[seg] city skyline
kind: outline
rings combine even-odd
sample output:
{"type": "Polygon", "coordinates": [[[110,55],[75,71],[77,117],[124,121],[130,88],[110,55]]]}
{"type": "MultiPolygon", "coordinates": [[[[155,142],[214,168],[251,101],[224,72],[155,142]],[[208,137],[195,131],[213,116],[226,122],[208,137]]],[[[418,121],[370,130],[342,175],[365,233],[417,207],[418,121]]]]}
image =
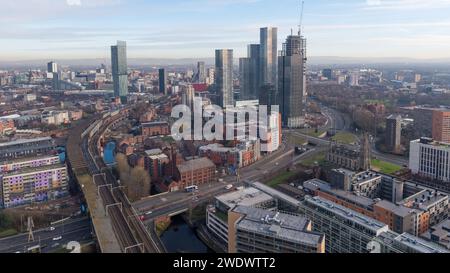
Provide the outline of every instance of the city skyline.
{"type": "MultiPolygon", "coordinates": [[[[135,0],[129,1],[113,0],[44,0],[38,2],[20,0],[2,4],[6,15],[1,18],[0,35],[3,47],[0,57],[3,61],[46,59],[107,58],[109,54],[108,46],[118,40],[128,41],[130,58],[185,58],[194,56],[199,58],[212,57],[216,48],[234,48],[236,58],[246,56],[246,44],[256,43],[259,39],[257,28],[269,26],[278,27],[280,37],[288,36],[292,28],[296,33],[299,20],[300,0],[284,0],[282,5],[276,0],[204,0],[176,1],[171,4],[155,1],[135,0]]],[[[450,1],[446,0],[419,1],[415,0],[369,0],[329,1],[305,1],[303,33],[309,40],[309,56],[330,56],[366,58],[410,57],[421,59],[450,57],[447,46],[450,41],[448,13],[450,1]]]]}

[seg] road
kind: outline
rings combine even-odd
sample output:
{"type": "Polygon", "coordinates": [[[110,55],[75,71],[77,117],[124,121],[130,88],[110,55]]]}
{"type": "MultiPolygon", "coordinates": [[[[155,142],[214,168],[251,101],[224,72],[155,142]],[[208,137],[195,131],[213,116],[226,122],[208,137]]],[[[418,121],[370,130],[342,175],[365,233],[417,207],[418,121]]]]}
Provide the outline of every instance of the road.
{"type": "Polygon", "coordinates": [[[278,151],[267,156],[249,167],[243,168],[239,171],[239,176],[231,176],[223,177],[223,182],[216,182],[200,186],[198,192],[194,194],[181,191],[163,194],[143,199],[133,204],[137,211],[144,215],[144,220],[146,224],[150,224],[156,218],[187,210],[192,206],[211,201],[215,196],[231,191],[224,188],[230,184],[236,187],[243,185],[242,181],[261,181],[268,173],[274,173],[280,170],[285,169],[298,162],[306,157],[310,156],[318,151],[314,149],[298,156],[294,156],[294,148],[284,143],[278,151]]]}
{"type": "Polygon", "coordinates": [[[58,225],[54,225],[55,231],[49,231],[48,228],[37,230],[33,232],[35,241],[33,242],[28,242],[28,233],[13,236],[2,239],[0,239],[0,253],[14,253],[19,252],[24,253],[29,247],[33,247],[37,245],[41,245],[43,253],[50,253],[62,248],[65,245],[72,241],[85,242],[92,240],[92,228],[90,218],[81,218],[79,219],[73,219],[58,225]],[[55,241],[52,239],[61,236],[62,240],[55,241]]]}
{"type": "MultiPolygon", "coordinates": [[[[343,131],[355,133],[351,131],[351,121],[349,116],[338,111],[320,104],[324,115],[328,118],[328,122],[326,126],[321,129],[332,129],[336,128],[336,132],[343,131]]],[[[384,161],[397,165],[402,166],[407,166],[409,162],[407,158],[395,155],[383,153],[377,150],[374,144],[372,146],[372,156],[384,161]]],[[[331,141],[324,139],[320,139],[308,136],[304,134],[297,132],[296,134],[300,136],[304,137],[317,143],[321,145],[329,145],[331,141]]],[[[347,145],[351,149],[359,149],[359,146],[351,145],[347,145]]]]}

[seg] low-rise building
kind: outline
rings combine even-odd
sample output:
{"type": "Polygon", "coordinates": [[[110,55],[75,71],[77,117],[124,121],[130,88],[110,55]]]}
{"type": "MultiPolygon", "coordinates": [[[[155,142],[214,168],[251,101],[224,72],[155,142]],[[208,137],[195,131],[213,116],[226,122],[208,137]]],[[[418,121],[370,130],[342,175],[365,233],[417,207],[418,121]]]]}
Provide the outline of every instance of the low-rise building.
{"type": "Polygon", "coordinates": [[[258,139],[257,141],[251,141],[241,142],[235,147],[225,147],[222,145],[217,143],[204,146],[199,148],[199,156],[208,157],[212,161],[218,166],[232,166],[238,168],[242,168],[250,165],[258,161],[261,157],[261,145],[258,139]]]}
{"type": "Polygon", "coordinates": [[[179,181],[184,188],[188,186],[197,185],[197,186],[208,183],[212,182],[215,176],[216,167],[212,161],[207,158],[198,158],[200,159],[195,159],[187,161],[181,164],[177,165],[177,181],[179,181]]]}
{"type": "Polygon", "coordinates": [[[70,123],[69,111],[50,111],[48,112],[43,112],[41,118],[41,122],[50,125],[55,125],[57,126],[70,123]]]}
{"type": "Polygon", "coordinates": [[[13,120],[11,119],[8,120],[4,119],[0,119],[0,135],[6,135],[14,133],[16,130],[16,128],[13,120]]]}
{"type": "Polygon", "coordinates": [[[152,136],[169,135],[170,131],[169,124],[166,122],[158,121],[160,122],[153,122],[143,123],[142,126],[142,135],[150,137],[152,136]]]}
{"type": "Polygon", "coordinates": [[[56,145],[54,141],[51,137],[45,137],[41,138],[25,139],[20,139],[4,143],[0,143],[0,161],[4,161],[21,157],[25,157],[48,154],[56,150],[56,145]]]}

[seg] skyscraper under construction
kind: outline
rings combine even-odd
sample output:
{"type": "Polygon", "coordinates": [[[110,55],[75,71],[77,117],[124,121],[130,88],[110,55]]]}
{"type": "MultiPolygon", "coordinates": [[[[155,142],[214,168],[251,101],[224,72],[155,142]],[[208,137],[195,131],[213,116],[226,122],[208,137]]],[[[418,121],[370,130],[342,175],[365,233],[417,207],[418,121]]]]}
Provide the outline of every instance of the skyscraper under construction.
{"type": "Polygon", "coordinates": [[[278,57],[278,95],[277,95],[282,115],[283,125],[289,128],[297,128],[304,125],[305,119],[306,89],[306,40],[299,31],[298,35],[292,35],[288,36],[286,41],[283,45],[283,48],[278,57]]]}

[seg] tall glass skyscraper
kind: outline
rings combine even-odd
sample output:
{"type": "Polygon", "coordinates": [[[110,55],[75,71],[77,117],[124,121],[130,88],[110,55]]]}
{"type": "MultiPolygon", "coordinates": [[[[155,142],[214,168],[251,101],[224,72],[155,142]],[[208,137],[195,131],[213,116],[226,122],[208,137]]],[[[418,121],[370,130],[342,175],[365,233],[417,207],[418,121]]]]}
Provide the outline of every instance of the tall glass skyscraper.
{"type": "Polygon", "coordinates": [[[233,85],[233,50],[229,49],[221,49],[215,51],[215,81],[217,93],[220,98],[218,103],[221,107],[234,106],[233,85]]]}
{"type": "Polygon", "coordinates": [[[159,69],[159,89],[160,93],[162,93],[166,95],[168,94],[167,85],[167,74],[165,69],[159,69]]]}
{"type": "Polygon", "coordinates": [[[241,100],[245,100],[250,99],[250,72],[251,74],[250,67],[250,58],[240,58],[239,61],[239,76],[240,90],[240,94],[239,99],[241,100]]]}
{"type": "Polygon", "coordinates": [[[277,37],[278,29],[274,27],[266,27],[260,29],[260,49],[261,81],[261,85],[277,85],[277,56],[278,46],[277,37]]]}
{"type": "Polygon", "coordinates": [[[198,62],[197,67],[197,78],[199,83],[205,83],[206,81],[206,75],[205,62],[198,62]]]}
{"type": "Polygon", "coordinates": [[[128,94],[128,80],[127,61],[126,42],[122,41],[117,41],[117,45],[111,47],[112,74],[114,86],[114,93],[115,97],[125,98],[128,94]]]}
{"type": "Polygon", "coordinates": [[[300,35],[289,35],[284,45],[278,60],[278,77],[279,81],[278,86],[278,92],[277,97],[279,101],[280,109],[282,116],[283,125],[290,128],[297,128],[303,125],[305,120],[304,115],[306,100],[306,39],[300,35]]]}

